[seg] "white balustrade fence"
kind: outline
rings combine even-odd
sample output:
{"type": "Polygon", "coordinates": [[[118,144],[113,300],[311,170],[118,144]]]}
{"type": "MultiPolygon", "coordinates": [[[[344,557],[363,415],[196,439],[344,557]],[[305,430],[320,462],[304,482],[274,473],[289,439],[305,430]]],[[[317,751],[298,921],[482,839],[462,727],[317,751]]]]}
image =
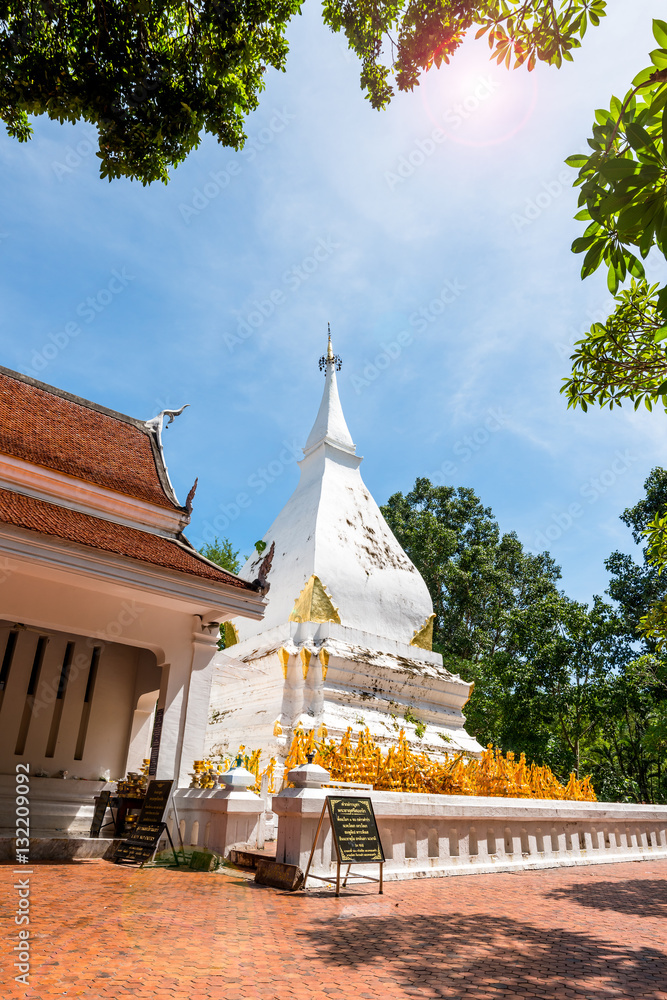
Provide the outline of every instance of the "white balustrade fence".
{"type": "MultiPolygon", "coordinates": [[[[372,791],[371,797],[386,857],[385,878],[392,879],[591,864],[647,858],[667,858],[667,806],[436,795],[372,791]]],[[[288,788],[273,799],[273,811],[279,816],[277,860],[298,865],[305,871],[327,788],[288,788]]],[[[323,875],[333,873],[335,853],[328,821],[324,824],[314,857],[312,872],[323,875]]],[[[365,793],[346,788],[345,794],[357,795],[365,793]]]]}

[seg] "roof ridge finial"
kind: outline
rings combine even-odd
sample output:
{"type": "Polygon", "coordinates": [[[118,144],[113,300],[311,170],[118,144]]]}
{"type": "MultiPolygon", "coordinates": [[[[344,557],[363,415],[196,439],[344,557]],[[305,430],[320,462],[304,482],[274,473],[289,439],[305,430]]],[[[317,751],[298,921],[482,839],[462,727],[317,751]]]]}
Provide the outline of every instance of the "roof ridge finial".
{"type": "Polygon", "coordinates": [[[319,367],[320,371],[324,371],[326,376],[330,365],[337,371],[340,371],[342,364],[341,357],[333,353],[331,338],[330,322],[328,325],[328,337],[327,354],[319,358],[319,367]]]}

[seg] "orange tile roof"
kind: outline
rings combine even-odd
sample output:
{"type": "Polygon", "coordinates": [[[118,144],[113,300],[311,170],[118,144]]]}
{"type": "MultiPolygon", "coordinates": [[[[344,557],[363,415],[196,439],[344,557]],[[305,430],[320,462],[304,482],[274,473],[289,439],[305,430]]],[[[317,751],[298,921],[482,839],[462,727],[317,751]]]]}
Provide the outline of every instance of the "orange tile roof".
{"type": "Polygon", "coordinates": [[[123,415],[0,367],[0,452],[80,479],[171,510],[182,510],[172,493],[155,434],[142,422],[123,415]]]}
{"type": "Polygon", "coordinates": [[[105,520],[32,497],[0,488],[0,521],[47,535],[187,574],[226,584],[240,589],[253,590],[252,585],[211,564],[184,543],[105,520]]]}

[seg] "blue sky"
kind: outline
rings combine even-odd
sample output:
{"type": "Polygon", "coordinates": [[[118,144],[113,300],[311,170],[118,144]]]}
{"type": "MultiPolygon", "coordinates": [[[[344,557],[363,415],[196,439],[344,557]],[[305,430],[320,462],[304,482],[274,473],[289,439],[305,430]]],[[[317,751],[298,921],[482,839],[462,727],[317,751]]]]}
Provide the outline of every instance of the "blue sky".
{"type": "Polygon", "coordinates": [[[430,73],[415,93],[397,96],[387,112],[374,112],[359,90],[357,61],[321,23],[318,4],[310,3],[292,25],[287,74],[271,73],[258,110],[249,120],[247,150],[237,154],[208,139],[174,173],[168,186],[99,180],[93,129],[38,120],[29,145],[0,137],[3,182],[0,216],[2,364],[141,419],[188,402],[191,407],[164,433],[169,472],[181,500],[200,477],[189,538],[198,545],[217,532],[248,554],[284,504],[299,478],[295,458],[315,418],[323,385],[316,361],[325,348],[327,320],[344,366],[338,380],[346,418],[364,463],[361,472],[379,504],[423,474],[441,483],[468,486],[534,551],[548,547],[563,569],[563,588],[584,601],[607,586],[603,559],[616,548],[632,551],[631,537],[617,516],[642,495],[643,482],[653,466],[667,463],[664,413],[568,411],[559,390],[571,344],[610,305],[604,274],[582,281],[569,243],[581,231],[566,156],[584,149],[595,109],[626,90],[653,46],[650,17],[665,15],[662,2],[612,0],[605,23],[587,35],[573,65],[509,73],[489,62],[486,42],[466,42],[451,66],[430,73]]]}

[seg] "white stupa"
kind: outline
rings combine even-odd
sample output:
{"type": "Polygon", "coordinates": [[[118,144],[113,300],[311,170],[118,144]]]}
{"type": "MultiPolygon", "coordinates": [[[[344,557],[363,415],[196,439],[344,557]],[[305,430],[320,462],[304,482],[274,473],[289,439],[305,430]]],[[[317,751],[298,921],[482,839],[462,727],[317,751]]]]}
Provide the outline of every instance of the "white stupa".
{"type": "Polygon", "coordinates": [[[360,476],[360,462],[343,414],[336,384],[336,370],[341,367],[329,340],[327,354],[319,363],[325,371],[324,393],[315,423],[306,442],[298,486],[262,540],[267,547],[247,561],[240,575],[266,589],[268,604],[263,621],[239,619],[227,631],[228,647],[217,656],[207,744],[210,750],[236,750],[240,744],[283,755],[289,747],[295,726],[311,729],[324,726],[330,736],[339,737],[350,725],[356,732],[368,726],[375,739],[387,745],[395,741],[401,727],[416,747],[440,755],[463,751],[476,754],[483,748],[465,732],[462,710],[473,686],[445,669],[440,655],[431,651],[434,607],[423,579],[397,541],[360,476]]]}

